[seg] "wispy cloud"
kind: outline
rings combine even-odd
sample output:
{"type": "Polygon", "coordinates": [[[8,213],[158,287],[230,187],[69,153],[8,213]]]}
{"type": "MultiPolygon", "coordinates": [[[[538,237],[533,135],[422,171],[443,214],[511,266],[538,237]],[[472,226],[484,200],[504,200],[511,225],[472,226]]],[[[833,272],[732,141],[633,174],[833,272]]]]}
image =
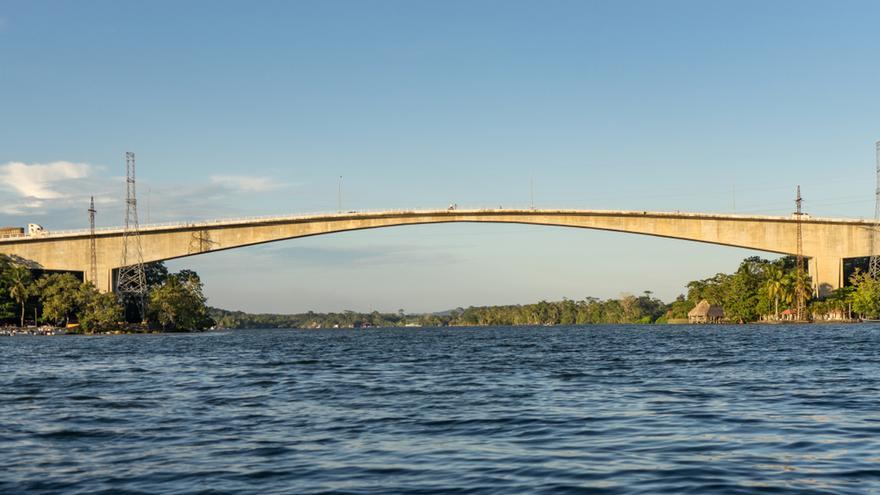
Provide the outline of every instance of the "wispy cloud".
{"type": "Polygon", "coordinates": [[[17,193],[20,197],[41,200],[63,198],[66,194],[56,187],[60,183],[76,179],[86,178],[90,172],[90,166],[86,164],[62,161],[45,164],[28,164],[21,162],[10,162],[0,166],[0,185],[17,193]]]}
{"type": "MultiPolygon", "coordinates": [[[[118,225],[123,220],[125,190],[123,177],[105,174],[106,169],[98,165],[68,161],[59,161],[48,163],[30,163],[12,161],[0,165],[0,218],[0,223],[19,223],[35,220],[48,223],[47,227],[55,229],[84,227],[89,196],[94,196],[98,209],[98,226],[118,225]]],[[[142,223],[200,219],[242,215],[239,200],[261,196],[265,192],[291,187],[291,183],[282,183],[270,177],[239,175],[216,175],[200,183],[140,183],[138,188],[140,217],[142,223]]]]}
{"type": "Polygon", "coordinates": [[[0,215],[12,217],[4,218],[2,223],[27,221],[41,217],[51,218],[54,228],[72,228],[83,225],[89,196],[94,195],[98,203],[116,209],[121,201],[116,199],[123,183],[121,177],[103,177],[94,175],[100,168],[89,164],[66,161],[57,161],[49,163],[36,163],[10,162],[0,165],[0,215]]]}
{"type": "MultiPolygon", "coordinates": [[[[188,184],[152,184],[152,203],[158,207],[153,213],[152,222],[162,222],[183,219],[196,220],[259,214],[276,213],[273,211],[253,213],[249,210],[242,210],[242,201],[259,197],[264,198],[270,196],[266,192],[279,190],[295,185],[289,182],[283,183],[269,177],[234,175],[217,175],[209,177],[208,182],[188,184]]],[[[142,193],[140,204],[144,206],[142,193]]],[[[143,193],[144,187],[138,190],[143,193]]],[[[245,208],[249,206],[246,202],[245,208]]]]}
{"type": "Polygon", "coordinates": [[[14,203],[10,203],[6,202],[0,203],[0,214],[7,215],[24,215],[30,210],[43,207],[44,201],[28,201],[30,202],[14,203]]]}
{"type": "Polygon", "coordinates": [[[268,177],[235,175],[215,175],[210,177],[211,183],[214,185],[240,192],[260,192],[272,190],[282,187],[278,182],[268,177]]]}

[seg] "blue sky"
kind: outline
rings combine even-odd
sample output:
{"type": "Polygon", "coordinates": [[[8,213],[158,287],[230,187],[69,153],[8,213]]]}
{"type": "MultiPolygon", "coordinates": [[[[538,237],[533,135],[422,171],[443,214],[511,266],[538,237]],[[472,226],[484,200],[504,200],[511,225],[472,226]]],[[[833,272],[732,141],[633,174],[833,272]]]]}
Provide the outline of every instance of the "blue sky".
{"type": "MultiPolygon", "coordinates": [[[[192,2],[45,2],[0,0],[0,224],[42,223],[49,229],[84,227],[89,194],[97,195],[99,226],[122,223],[124,151],[137,152],[141,222],[336,210],[337,177],[343,175],[344,209],[528,205],[530,177],[534,177],[536,206],[788,214],[797,183],[803,187],[807,210],[813,215],[861,217],[873,215],[874,143],[880,136],[879,2],[548,1],[192,2]]],[[[174,261],[169,266],[200,271],[212,305],[253,311],[356,310],[441,310],[470,304],[521,303],[544,299],[607,297],[650,290],[666,300],[683,291],[687,281],[734,269],[746,250],[621,234],[527,226],[435,225],[351,233],[291,241],[174,261]]]]}

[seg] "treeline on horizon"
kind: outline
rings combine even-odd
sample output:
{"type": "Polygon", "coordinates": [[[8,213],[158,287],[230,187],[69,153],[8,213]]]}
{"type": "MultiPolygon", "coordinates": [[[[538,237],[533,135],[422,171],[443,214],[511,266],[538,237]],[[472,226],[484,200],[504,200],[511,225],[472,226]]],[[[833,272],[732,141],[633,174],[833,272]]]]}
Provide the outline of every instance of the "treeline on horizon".
{"type": "MultiPolygon", "coordinates": [[[[702,300],[723,308],[726,322],[743,323],[788,319],[794,304],[798,273],[794,257],[787,256],[774,260],[753,257],[745,258],[733,274],[722,273],[686,284],[688,291],[667,304],[646,291],[640,296],[629,294],[605,300],[589,297],[580,300],[542,301],[532,304],[470,307],[439,313],[405,314],[403,310],[393,313],[343,311],[339,313],[255,314],[208,307],[201,280],[195,272],[186,269],[172,275],[161,262],[146,265],[149,290],[147,301],[148,328],[170,331],[193,331],[212,327],[235,329],[264,328],[300,328],[437,326],[632,324],[685,322],[689,312],[702,300]]],[[[100,294],[91,283],[85,283],[69,273],[45,273],[32,270],[0,254],[0,325],[48,324],[58,326],[75,323],[81,331],[90,333],[132,329],[131,324],[137,322],[133,304],[113,294],[100,294]]],[[[847,320],[855,318],[880,319],[880,282],[863,273],[864,267],[849,263],[849,284],[822,298],[812,298],[807,302],[808,317],[814,320],[847,320]]],[[[809,276],[803,274],[805,287],[811,287],[809,276]]]]}
{"type": "MultiPolygon", "coordinates": [[[[798,273],[794,256],[787,256],[774,260],[752,257],[744,259],[734,274],[719,273],[709,278],[688,282],[686,292],[667,304],[646,291],[640,296],[625,293],[618,298],[602,299],[588,297],[580,300],[542,301],[533,304],[468,307],[440,313],[405,314],[402,310],[394,313],[344,311],[336,313],[258,314],[210,308],[208,313],[219,328],[240,329],[273,328],[352,328],[418,326],[566,325],[607,324],[657,324],[686,321],[689,313],[702,299],[725,310],[725,321],[732,323],[769,322],[786,319],[786,309],[789,314],[794,307],[798,273]]],[[[855,317],[880,318],[880,283],[865,274],[856,266],[848,286],[841,288],[824,298],[809,298],[806,306],[812,320],[847,320],[855,317]]],[[[811,286],[809,275],[803,275],[806,288],[811,286]]]]}
{"type": "Polygon", "coordinates": [[[557,302],[542,301],[535,304],[460,308],[442,313],[405,314],[401,311],[394,313],[344,311],[340,313],[322,313],[310,312],[298,314],[251,314],[239,311],[229,311],[216,308],[209,308],[209,314],[214,320],[218,328],[243,329],[268,328],[349,328],[417,326],[474,326],[497,325],[557,325],[603,323],[653,323],[667,311],[665,303],[647,293],[639,297],[626,295],[619,299],[599,300],[592,297],[582,301],[565,300],[557,302]]]}

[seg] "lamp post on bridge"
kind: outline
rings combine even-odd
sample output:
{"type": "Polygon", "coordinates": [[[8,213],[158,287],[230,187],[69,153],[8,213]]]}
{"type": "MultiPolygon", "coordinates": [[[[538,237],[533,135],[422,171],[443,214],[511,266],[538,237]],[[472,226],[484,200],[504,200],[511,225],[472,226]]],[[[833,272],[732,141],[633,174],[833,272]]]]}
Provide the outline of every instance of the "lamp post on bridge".
{"type": "Polygon", "coordinates": [[[342,181],[343,177],[340,175],[338,179],[338,193],[337,197],[338,209],[338,213],[342,213],[342,181]]]}

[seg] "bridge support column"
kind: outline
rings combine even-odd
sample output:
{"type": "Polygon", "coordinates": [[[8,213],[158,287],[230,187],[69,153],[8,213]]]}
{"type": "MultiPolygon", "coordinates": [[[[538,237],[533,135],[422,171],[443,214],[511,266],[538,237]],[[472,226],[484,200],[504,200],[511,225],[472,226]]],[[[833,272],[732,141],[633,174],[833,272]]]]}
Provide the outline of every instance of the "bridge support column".
{"type": "Polygon", "coordinates": [[[98,290],[103,293],[109,292],[113,292],[112,280],[113,278],[113,269],[98,269],[98,280],[94,282],[98,290]]]}
{"type": "Polygon", "coordinates": [[[101,293],[112,292],[112,269],[104,268],[99,265],[97,272],[97,280],[90,280],[90,271],[87,267],[83,272],[84,280],[88,282],[91,281],[101,293]]]}
{"type": "Polygon", "coordinates": [[[809,260],[809,271],[813,282],[814,294],[820,297],[828,296],[835,290],[843,286],[843,259],[835,257],[811,257],[809,260]]]}

